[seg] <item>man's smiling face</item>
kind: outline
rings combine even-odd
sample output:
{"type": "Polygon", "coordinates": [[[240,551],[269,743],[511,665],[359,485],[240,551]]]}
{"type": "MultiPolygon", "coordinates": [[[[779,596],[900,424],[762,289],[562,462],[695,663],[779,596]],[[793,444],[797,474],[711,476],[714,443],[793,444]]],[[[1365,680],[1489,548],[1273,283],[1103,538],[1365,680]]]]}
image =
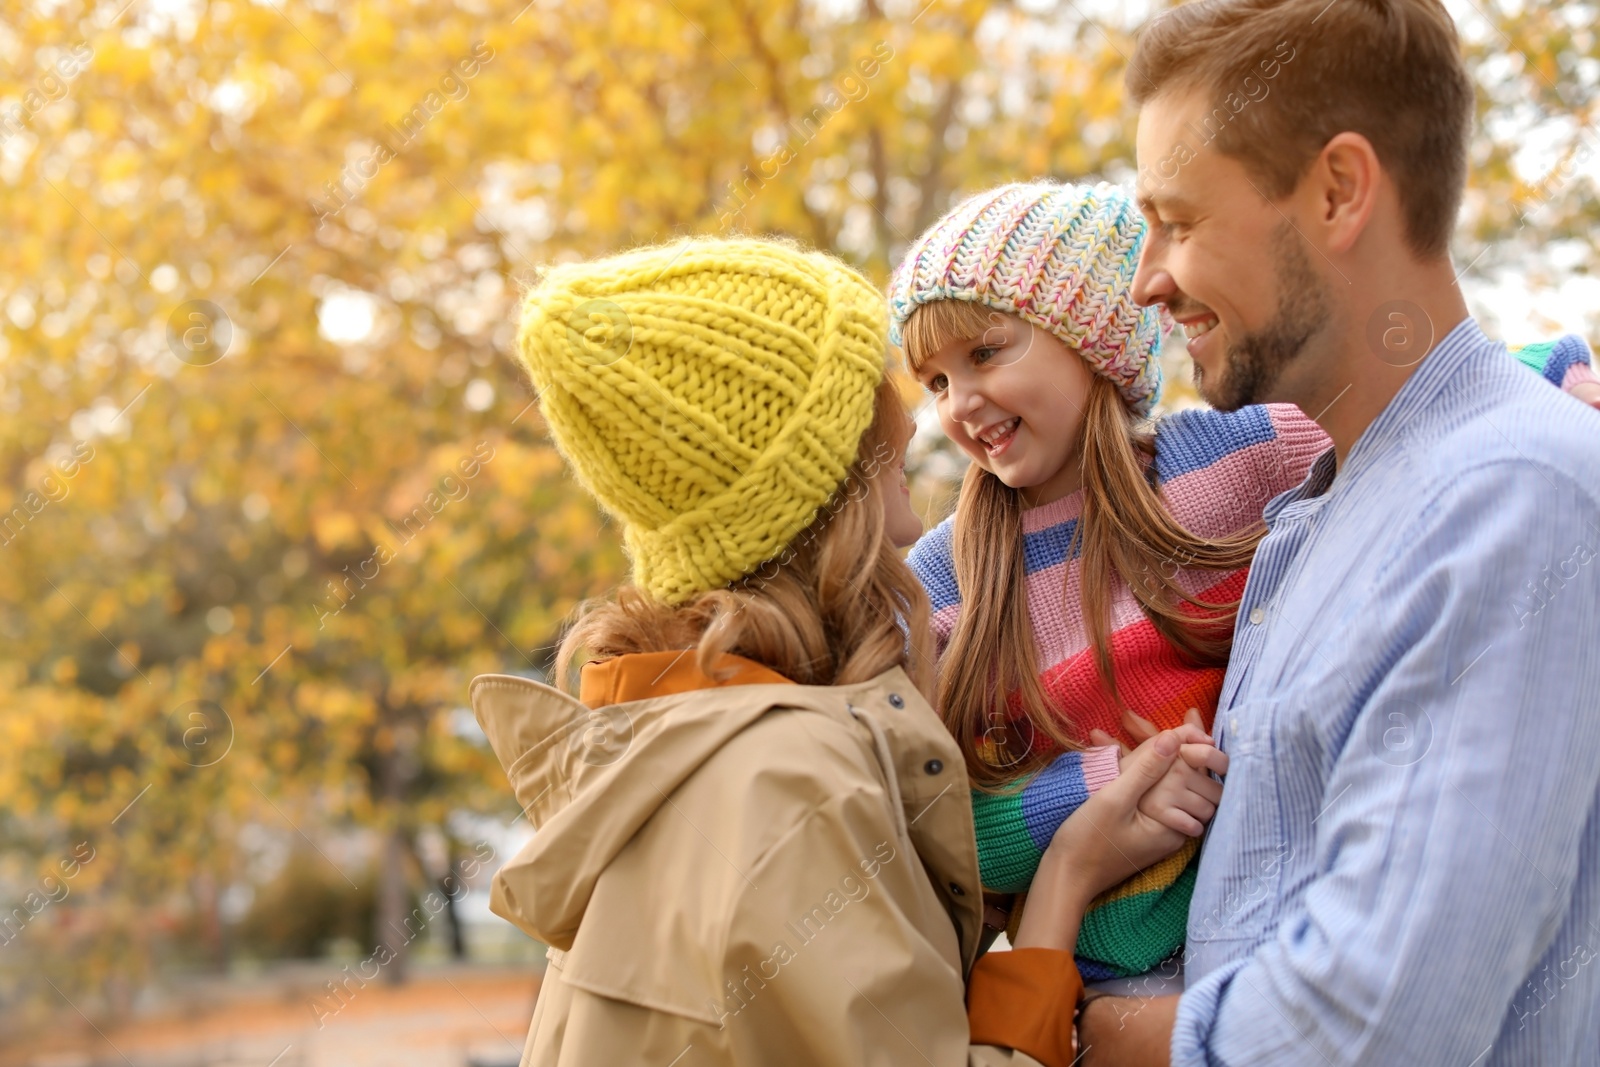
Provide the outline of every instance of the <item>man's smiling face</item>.
{"type": "Polygon", "coordinates": [[[1329,291],[1309,258],[1312,252],[1283,211],[1268,200],[1244,166],[1205,141],[1201,118],[1212,110],[1203,92],[1176,89],[1153,98],[1142,108],[1138,125],[1139,205],[1150,227],[1133,284],[1133,296],[1142,304],[1164,303],[1186,333],[1198,391],[1210,404],[1225,411],[1267,400],[1294,400],[1294,365],[1305,345],[1325,330],[1332,312],[1329,291]]]}

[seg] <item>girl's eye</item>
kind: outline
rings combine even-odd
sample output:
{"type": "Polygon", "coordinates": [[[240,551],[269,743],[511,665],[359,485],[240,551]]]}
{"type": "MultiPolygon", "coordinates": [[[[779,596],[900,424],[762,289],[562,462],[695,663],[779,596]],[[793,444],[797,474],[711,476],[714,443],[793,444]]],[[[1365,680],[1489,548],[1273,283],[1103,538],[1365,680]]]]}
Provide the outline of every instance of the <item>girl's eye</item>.
{"type": "Polygon", "coordinates": [[[931,393],[936,394],[944,392],[948,385],[948,380],[946,376],[942,374],[936,374],[929,379],[925,384],[925,388],[931,393]]]}
{"type": "Polygon", "coordinates": [[[1186,236],[1189,228],[1187,224],[1183,223],[1169,222],[1162,222],[1161,227],[1164,235],[1170,239],[1181,241],[1186,236]]]}
{"type": "Polygon", "coordinates": [[[995,347],[981,347],[973,350],[971,356],[974,362],[980,365],[989,361],[999,349],[995,347]]]}

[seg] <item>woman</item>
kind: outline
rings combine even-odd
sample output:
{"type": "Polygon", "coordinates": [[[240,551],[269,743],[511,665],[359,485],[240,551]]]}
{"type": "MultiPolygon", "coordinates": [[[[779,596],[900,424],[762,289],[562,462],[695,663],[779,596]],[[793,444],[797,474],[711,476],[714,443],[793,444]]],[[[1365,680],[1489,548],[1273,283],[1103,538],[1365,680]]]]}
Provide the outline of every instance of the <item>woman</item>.
{"type": "Polygon", "coordinates": [[[524,1064],[1069,1064],[1079,980],[1071,954],[1082,912],[1094,895],[1182,845],[1190,812],[1212,813],[1224,757],[1208,744],[1165,732],[1131,755],[1121,777],[1063,825],[1045,855],[1014,950],[978,957],[982,920],[972,814],[961,752],[930,706],[928,599],[884,535],[884,493],[893,492],[903,412],[886,374],[883,298],[862,277],[831,258],[769,241],[691,241],[553,269],[528,297],[518,341],[554,440],[578,479],[622,526],[634,581],[581,613],[559,649],[558,676],[585,658],[577,699],[524,679],[493,675],[474,680],[471,702],[538,834],[494,880],[491,908],[552,948],[524,1064]]]}

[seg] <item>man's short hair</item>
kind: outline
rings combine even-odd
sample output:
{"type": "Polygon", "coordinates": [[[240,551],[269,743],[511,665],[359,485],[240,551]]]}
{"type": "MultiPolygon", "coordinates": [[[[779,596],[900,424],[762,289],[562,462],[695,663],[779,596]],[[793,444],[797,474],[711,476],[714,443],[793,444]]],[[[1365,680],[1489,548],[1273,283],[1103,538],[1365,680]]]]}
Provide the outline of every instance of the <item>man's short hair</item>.
{"type": "Polygon", "coordinates": [[[1453,21],[1439,0],[1194,0],[1154,18],[1141,33],[1126,75],[1126,88],[1139,106],[1170,91],[1201,90],[1213,107],[1197,138],[1242,163],[1271,198],[1287,195],[1328,140],[1347,130],[1366,136],[1399,190],[1407,244],[1421,258],[1445,256],[1465,186],[1474,94],[1453,21]]]}

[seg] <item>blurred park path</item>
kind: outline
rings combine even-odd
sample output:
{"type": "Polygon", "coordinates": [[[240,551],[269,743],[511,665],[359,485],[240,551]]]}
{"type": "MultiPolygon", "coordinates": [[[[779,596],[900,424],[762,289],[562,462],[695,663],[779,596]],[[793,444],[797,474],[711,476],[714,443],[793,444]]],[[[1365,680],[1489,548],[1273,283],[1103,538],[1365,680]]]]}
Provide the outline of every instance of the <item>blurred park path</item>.
{"type": "Polygon", "coordinates": [[[373,982],[353,992],[337,1015],[324,1016],[321,1029],[313,1002],[332,970],[331,966],[212,991],[209,1005],[197,1005],[106,1029],[102,1036],[81,1021],[77,1027],[62,1026],[38,1041],[0,1050],[0,1067],[244,1067],[510,1067],[518,1062],[538,987],[538,975],[523,968],[444,967],[421,970],[406,985],[395,988],[373,982]]]}

